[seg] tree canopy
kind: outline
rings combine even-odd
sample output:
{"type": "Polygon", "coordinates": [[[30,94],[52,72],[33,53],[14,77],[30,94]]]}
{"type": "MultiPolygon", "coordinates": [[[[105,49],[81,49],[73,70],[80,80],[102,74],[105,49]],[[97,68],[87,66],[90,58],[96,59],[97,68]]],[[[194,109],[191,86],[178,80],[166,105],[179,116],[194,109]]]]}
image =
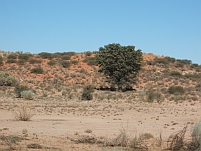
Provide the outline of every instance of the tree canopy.
{"type": "Polygon", "coordinates": [[[136,78],[138,73],[141,68],[142,57],[142,53],[141,50],[135,50],[135,46],[122,46],[119,44],[109,44],[99,48],[99,51],[96,56],[97,63],[99,64],[99,72],[103,73],[106,77],[106,82],[108,82],[112,88],[117,87],[118,90],[121,90],[132,87],[132,85],[136,82],[136,78]]]}

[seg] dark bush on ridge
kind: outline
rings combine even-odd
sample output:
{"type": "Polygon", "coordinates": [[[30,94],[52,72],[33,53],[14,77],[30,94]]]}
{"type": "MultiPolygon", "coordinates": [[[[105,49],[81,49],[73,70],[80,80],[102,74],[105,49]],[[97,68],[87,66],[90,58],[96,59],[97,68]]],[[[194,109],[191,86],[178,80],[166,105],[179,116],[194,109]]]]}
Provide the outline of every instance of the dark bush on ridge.
{"type": "Polygon", "coordinates": [[[43,69],[40,67],[35,67],[37,68],[32,68],[31,71],[31,73],[42,74],[43,73],[43,69]]]}
{"type": "Polygon", "coordinates": [[[185,89],[181,86],[171,86],[170,88],[169,86],[168,92],[171,94],[184,94],[185,93],[185,89]]]}

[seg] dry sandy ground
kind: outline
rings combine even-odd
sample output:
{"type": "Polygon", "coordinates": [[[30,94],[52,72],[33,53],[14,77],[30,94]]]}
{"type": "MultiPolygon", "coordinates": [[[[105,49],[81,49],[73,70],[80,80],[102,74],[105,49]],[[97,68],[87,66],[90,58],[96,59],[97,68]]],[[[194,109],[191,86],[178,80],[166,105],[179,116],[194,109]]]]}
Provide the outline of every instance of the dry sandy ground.
{"type": "MultiPolygon", "coordinates": [[[[164,142],[173,133],[183,128],[185,124],[188,124],[189,132],[194,123],[200,121],[201,109],[201,102],[189,102],[177,103],[173,102],[153,103],[136,102],[130,103],[112,102],[108,103],[94,102],[79,102],[71,101],[73,102],[55,101],[32,101],[17,99],[7,98],[2,98],[0,101],[0,136],[7,136],[11,135],[23,138],[23,140],[13,145],[18,150],[25,150],[28,144],[33,143],[43,145],[43,150],[107,150],[98,144],[78,144],[72,141],[72,138],[75,138],[81,135],[95,136],[97,138],[106,138],[103,140],[115,138],[119,134],[121,129],[125,129],[127,132],[130,138],[143,133],[151,133],[157,141],[160,136],[160,132],[162,135],[162,139],[164,142]],[[20,104],[28,103],[28,107],[34,114],[30,121],[16,121],[13,113],[18,111],[20,104]]],[[[0,141],[0,150],[10,146],[3,141],[0,141]]],[[[164,143],[160,149],[166,146],[164,143]]],[[[112,150],[112,148],[108,148],[108,150],[112,150]]]]}

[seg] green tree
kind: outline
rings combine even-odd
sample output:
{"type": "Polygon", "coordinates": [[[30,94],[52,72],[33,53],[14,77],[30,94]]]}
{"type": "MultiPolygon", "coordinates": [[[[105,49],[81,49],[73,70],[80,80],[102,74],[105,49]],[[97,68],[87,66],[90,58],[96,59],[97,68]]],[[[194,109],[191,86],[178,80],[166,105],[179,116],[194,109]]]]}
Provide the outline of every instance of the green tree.
{"type": "Polygon", "coordinates": [[[135,46],[122,46],[119,44],[110,44],[99,48],[99,51],[96,56],[96,59],[99,66],[99,72],[103,73],[106,77],[106,82],[108,82],[112,88],[117,86],[118,90],[122,91],[124,89],[129,88],[136,82],[136,78],[138,73],[141,68],[142,58],[142,54],[141,50],[135,50],[135,46]]]}

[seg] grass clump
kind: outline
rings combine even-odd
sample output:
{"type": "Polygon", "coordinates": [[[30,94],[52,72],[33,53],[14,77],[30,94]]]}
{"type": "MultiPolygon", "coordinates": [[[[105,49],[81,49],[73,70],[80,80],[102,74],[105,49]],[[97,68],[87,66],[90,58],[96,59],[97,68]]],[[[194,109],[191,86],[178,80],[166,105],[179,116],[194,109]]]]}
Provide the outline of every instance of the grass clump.
{"type": "Polygon", "coordinates": [[[201,121],[198,122],[193,126],[191,135],[192,139],[191,143],[188,145],[188,148],[191,150],[201,151],[201,121]]]}

